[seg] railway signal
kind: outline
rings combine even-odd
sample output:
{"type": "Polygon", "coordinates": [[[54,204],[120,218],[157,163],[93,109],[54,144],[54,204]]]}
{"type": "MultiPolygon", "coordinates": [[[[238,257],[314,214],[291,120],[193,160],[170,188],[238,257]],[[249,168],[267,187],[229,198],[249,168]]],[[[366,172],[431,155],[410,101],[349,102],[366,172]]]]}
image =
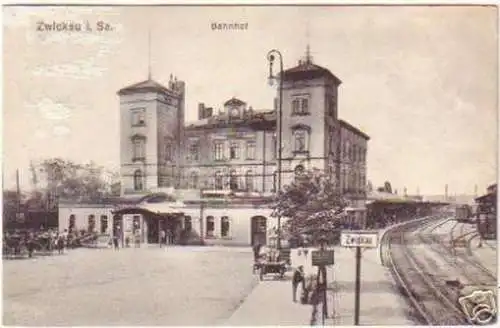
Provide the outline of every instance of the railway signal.
{"type": "Polygon", "coordinates": [[[356,248],[356,277],[355,284],[354,325],[359,325],[360,301],[360,289],[361,267],[361,252],[362,248],[376,248],[378,244],[378,233],[371,231],[353,231],[347,230],[341,232],[341,246],[349,248],[356,248]]]}

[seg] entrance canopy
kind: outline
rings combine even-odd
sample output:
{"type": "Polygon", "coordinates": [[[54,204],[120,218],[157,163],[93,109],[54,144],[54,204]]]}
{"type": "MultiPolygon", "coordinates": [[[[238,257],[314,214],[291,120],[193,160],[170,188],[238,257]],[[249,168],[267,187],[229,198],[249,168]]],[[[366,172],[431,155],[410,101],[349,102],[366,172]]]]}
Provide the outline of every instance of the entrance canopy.
{"type": "Polygon", "coordinates": [[[148,197],[143,197],[142,201],[138,203],[119,206],[115,212],[114,210],[114,214],[141,214],[151,216],[161,217],[170,216],[176,216],[183,215],[183,209],[185,208],[185,204],[182,202],[166,196],[165,194],[155,194],[148,197]]]}

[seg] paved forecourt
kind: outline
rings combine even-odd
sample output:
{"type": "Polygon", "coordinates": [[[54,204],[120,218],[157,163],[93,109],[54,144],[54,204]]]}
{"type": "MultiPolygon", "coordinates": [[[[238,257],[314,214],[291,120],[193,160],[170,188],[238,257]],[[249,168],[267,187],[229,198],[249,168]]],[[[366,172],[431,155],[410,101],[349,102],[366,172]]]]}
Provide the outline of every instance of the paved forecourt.
{"type": "Polygon", "coordinates": [[[84,249],[70,250],[68,254],[42,257],[24,260],[5,260],[3,266],[3,324],[21,326],[39,325],[46,326],[139,325],[143,326],[156,325],[215,325],[222,320],[226,320],[256,284],[257,280],[252,274],[251,265],[253,258],[250,248],[194,247],[178,247],[164,248],[144,247],[136,249],[132,248],[115,251],[111,249],[84,249]]]}

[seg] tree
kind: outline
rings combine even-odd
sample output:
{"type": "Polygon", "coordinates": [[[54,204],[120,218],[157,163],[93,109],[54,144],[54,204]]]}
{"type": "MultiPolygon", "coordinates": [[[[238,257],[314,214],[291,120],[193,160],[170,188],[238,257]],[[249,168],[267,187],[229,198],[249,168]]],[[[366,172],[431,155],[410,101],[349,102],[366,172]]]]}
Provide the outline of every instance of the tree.
{"type": "Polygon", "coordinates": [[[49,197],[46,201],[51,201],[55,197],[70,199],[83,199],[91,201],[97,201],[112,194],[112,185],[117,176],[116,173],[108,171],[92,162],[85,164],[78,164],[71,161],[58,158],[53,158],[42,161],[38,166],[32,168],[34,181],[38,181],[37,173],[45,174],[47,181],[46,185],[42,188],[37,188],[37,191],[42,193],[43,197],[49,197]]]}
{"type": "Polygon", "coordinates": [[[273,211],[272,216],[276,217],[278,216],[290,218],[285,225],[285,229],[292,234],[300,233],[306,230],[311,231],[320,229],[326,225],[330,225],[335,221],[339,219],[347,203],[335,187],[334,179],[319,170],[315,169],[303,173],[297,176],[292,183],[284,187],[284,189],[277,194],[275,203],[272,206],[273,211]]]}

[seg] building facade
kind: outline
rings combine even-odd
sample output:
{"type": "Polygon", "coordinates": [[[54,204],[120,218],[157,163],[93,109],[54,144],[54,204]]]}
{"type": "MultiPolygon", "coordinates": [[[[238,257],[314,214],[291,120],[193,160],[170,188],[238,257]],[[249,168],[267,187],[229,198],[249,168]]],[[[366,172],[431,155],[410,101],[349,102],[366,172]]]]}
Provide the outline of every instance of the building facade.
{"type": "Polygon", "coordinates": [[[229,190],[236,192],[265,194],[273,193],[279,188],[277,175],[281,173],[281,187],[290,183],[295,175],[304,170],[315,168],[323,170],[335,178],[338,190],[355,202],[365,198],[367,144],[369,137],[351,124],[338,118],[338,91],[341,81],[327,69],[313,63],[308,54],[298,65],[283,72],[283,86],[282,115],[277,115],[279,99],[275,99],[275,107],[268,109],[254,109],[244,101],[233,97],[224,103],[222,110],[217,111],[201,102],[198,106],[198,121],[185,124],[185,83],[171,78],[168,88],[149,80],[119,90],[121,121],[121,167],[123,195],[145,193],[168,187],[180,189],[229,190]],[[281,172],[277,172],[279,151],[277,141],[282,137],[281,172]]]}
{"type": "Polygon", "coordinates": [[[66,204],[59,207],[59,229],[70,227],[112,235],[119,231],[125,233],[137,228],[141,229],[144,243],[158,241],[158,230],[165,229],[211,244],[234,245],[249,245],[258,241],[265,243],[276,236],[277,219],[272,217],[268,204],[275,192],[290,183],[296,174],[313,168],[322,170],[334,178],[338,191],[350,200],[350,212],[360,214],[356,209],[365,209],[366,162],[369,137],[351,124],[338,118],[339,90],[341,81],[327,69],[315,64],[308,54],[295,67],[285,70],[281,76],[283,89],[281,102],[279,89],[273,105],[265,109],[255,109],[243,100],[232,97],[217,110],[200,102],[198,106],[198,121],[185,123],[186,84],[171,76],[167,87],[150,79],[118,90],[120,105],[120,167],[122,200],[149,195],[167,190],[185,203],[183,218],[168,218],[168,213],[144,210],[140,202],[131,209],[123,209],[120,204],[99,205],[85,204],[66,204]],[[218,200],[207,200],[203,195],[215,195],[218,200]],[[279,142],[281,136],[281,153],[279,142]]]}

